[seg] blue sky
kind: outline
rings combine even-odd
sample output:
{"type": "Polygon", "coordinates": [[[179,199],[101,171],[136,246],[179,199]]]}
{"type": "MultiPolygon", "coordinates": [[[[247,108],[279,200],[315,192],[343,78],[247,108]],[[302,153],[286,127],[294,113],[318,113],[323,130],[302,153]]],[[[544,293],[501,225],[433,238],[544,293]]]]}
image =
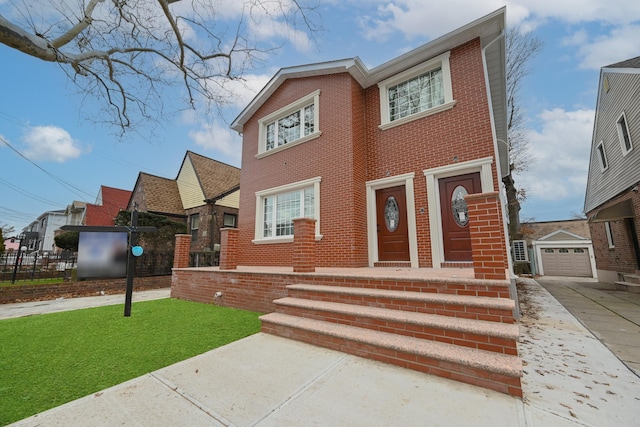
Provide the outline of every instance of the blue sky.
{"type": "MultiPolygon", "coordinates": [[[[312,40],[295,30],[283,31],[283,23],[253,29],[265,46],[282,46],[279,50],[247,73],[247,87],[237,87],[237,96],[221,117],[205,118],[200,111],[179,113],[170,118],[152,135],[144,129],[119,139],[110,128],[86,119],[82,111],[94,111],[95,103],[78,93],[58,65],[40,61],[0,44],[0,134],[20,155],[0,141],[0,225],[8,225],[20,230],[45,211],[63,209],[75,199],[94,203],[101,185],[131,190],[140,171],[175,179],[186,149],[240,167],[240,137],[228,129],[228,124],[278,69],[283,67],[358,56],[371,68],[506,5],[509,25],[518,24],[544,41],[544,50],[531,64],[532,71],[525,81],[522,95],[527,107],[527,129],[533,161],[528,170],[516,177],[517,184],[527,187],[528,197],[522,208],[521,219],[542,221],[568,219],[582,211],[600,67],[640,55],[640,2],[627,0],[528,0],[504,1],[450,0],[446,3],[421,0],[380,1],[376,0],[326,0],[321,2],[317,21],[323,28],[312,40]]],[[[0,15],[10,17],[13,2],[0,0],[0,15]]],[[[220,1],[224,13],[231,14],[237,0],[220,1]]]]}

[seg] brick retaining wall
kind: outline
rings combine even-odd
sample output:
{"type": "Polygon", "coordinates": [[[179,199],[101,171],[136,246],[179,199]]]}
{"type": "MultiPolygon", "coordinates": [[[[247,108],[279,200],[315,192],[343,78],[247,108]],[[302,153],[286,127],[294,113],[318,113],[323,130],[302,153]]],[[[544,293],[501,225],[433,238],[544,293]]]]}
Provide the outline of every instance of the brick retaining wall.
{"type": "MultiPolygon", "coordinates": [[[[36,284],[5,286],[0,287],[0,304],[12,303],[30,301],[50,300],[62,297],[69,298],[69,297],[90,296],[96,295],[102,292],[106,294],[112,294],[125,293],[126,289],[126,279],[108,279],[106,280],[91,280],[50,284],[36,284]]],[[[134,291],[164,288],[169,288],[171,284],[171,275],[157,276],[134,278],[134,291]]]]}

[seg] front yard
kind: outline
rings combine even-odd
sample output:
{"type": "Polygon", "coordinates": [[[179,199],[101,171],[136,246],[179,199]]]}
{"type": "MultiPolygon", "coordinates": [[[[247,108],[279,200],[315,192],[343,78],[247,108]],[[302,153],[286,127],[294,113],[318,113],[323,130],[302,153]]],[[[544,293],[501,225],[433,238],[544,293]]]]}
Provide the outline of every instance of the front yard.
{"type": "Polygon", "coordinates": [[[133,303],[131,317],[124,317],[120,305],[4,320],[0,321],[0,425],[5,425],[62,404],[202,353],[258,332],[260,328],[259,313],[173,299],[133,303]]]}

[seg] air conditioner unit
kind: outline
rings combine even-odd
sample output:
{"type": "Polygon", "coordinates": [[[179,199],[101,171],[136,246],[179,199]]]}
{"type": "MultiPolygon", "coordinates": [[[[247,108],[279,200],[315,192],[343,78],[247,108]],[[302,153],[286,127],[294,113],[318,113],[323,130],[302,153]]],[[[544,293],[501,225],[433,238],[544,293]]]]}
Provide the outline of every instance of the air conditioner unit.
{"type": "Polygon", "coordinates": [[[513,246],[513,256],[514,262],[529,262],[528,252],[526,240],[516,240],[512,242],[513,246]]]}

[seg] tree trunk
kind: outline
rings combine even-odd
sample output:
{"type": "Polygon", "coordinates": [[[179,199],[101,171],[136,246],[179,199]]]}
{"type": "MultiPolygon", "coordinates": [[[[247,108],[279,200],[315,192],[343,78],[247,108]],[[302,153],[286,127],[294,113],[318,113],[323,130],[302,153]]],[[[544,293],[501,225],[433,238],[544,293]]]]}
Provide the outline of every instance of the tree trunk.
{"type": "Polygon", "coordinates": [[[505,186],[507,202],[509,228],[508,226],[510,241],[521,239],[520,226],[520,219],[519,214],[521,207],[518,198],[518,194],[513,176],[510,174],[502,178],[502,180],[505,186]]]}

